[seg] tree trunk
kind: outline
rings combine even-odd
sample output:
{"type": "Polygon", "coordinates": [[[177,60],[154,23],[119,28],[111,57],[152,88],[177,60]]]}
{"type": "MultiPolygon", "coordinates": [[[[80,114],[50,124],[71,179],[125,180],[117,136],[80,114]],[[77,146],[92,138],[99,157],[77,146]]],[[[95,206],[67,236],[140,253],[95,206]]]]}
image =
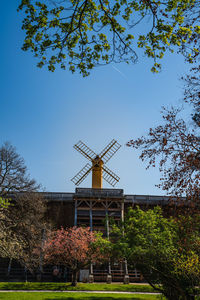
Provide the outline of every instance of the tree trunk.
{"type": "Polygon", "coordinates": [[[72,270],[72,286],[76,286],[77,284],[77,280],[78,270],[72,270]]]}
{"type": "Polygon", "coordinates": [[[8,267],[7,272],[7,276],[9,279],[11,269],[12,259],[13,258],[10,258],[8,267]]]}

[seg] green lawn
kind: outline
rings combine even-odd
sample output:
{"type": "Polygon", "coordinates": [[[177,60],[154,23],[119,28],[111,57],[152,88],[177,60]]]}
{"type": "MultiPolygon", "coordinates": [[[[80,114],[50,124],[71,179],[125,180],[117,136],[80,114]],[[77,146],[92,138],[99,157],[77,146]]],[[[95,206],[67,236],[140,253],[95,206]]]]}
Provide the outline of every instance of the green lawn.
{"type": "Polygon", "coordinates": [[[4,292],[0,293],[0,299],[3,300],[72,300],[76,299],[83,300],[113,300],[118,299],[125,300],[127,299],[132,300],[130,299],[137,300],[156,300],[160,299],[160,297],[155,295],[130,295],[108,294],[99,294],[77,293],[69,293],[41,292],[4,292]]]}
{"type": "Polygon", "coordinates": [[[130,285],[120,284],[95,284],[97,283],[90,284],[78,283],[77,287],[72,287],[70,283],[48,283],[30,282],[24,283],[26,282],[0,282],[0,290],[62,290],[60,291],[65,290],[72,291],[70,290],[85,291],[96,291],[94,290],[103,291],[116,291],[137,292],[154,292],[154,290],[151,286],[147,285],[136,285],[128,284],[130,285]]]}

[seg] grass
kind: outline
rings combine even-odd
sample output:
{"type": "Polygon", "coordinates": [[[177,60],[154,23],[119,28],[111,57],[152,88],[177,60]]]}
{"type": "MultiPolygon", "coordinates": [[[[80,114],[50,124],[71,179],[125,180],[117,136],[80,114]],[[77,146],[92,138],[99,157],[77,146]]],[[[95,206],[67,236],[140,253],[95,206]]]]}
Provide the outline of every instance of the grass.
{"type": "Polygon", "coordinates": [[[3,292],[1,293],[0,294],[0,299],[3,300],[72,300],[76,299],[83,300],[114,300],[116,299],[121,300],[127,300],[125,299],[132,300],[158,300],[160,296],[156,295],[129,295],[101,294],[76,293],[71,293],[63,294],[65,293],[35,292],[3,292]]]}
{"type": "Polygon", "coordinates": [[[114,291],[135,292],[155,292],[155,291],[152,287],[148,285],[136,284],[131,284],[127,285],[123,284],[98,284],[94,283],[92,284],[82,283],[78,283],[76,287],[72,287],[70,283],[49,283],[41,282],[43,283],[37,282],[0,282],[0,290],[50,290],[54,291],[58,290],[63,291],[67,290],[68,291],[72,291],[76,290],[77,291],[114,291]]]}

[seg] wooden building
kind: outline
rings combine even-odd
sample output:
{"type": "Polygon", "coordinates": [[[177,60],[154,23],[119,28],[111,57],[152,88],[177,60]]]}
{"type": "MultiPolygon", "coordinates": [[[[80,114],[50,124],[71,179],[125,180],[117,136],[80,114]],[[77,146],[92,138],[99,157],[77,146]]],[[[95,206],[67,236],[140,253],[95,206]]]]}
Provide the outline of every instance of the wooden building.
{"type": "MultiPolygon", "coordinates": [[[[164,207],[167,207],[169,203],[169,198],[164,196],[142,195],[125,195],[123,189],[112,189],[80,188],[76,188],[74,193],[44,193],[44,197],[48,202],[48,214],[47,218],[52,220],[57,228],[63,227],[80,226],[89,226],[93,230],[103,232],[104,235],[109,237],[109,218],[113,218],[116,222],[124,219],[124,215],[128,208],[138,205],[143,208],[152,208],[157,205],[164,207]]],[[[90,266],[89,275],[90,273],[90,281],[119,281],[132,282],[141,281],[140,273],[136,270],[129,270],[125,262],[120,264],[117,263],[112,265],[108,264],[105,266],[100,267],[90,266]]]]}
{"type": "MultiPolygon", "coordinates": [[[[52,221],[55,228],[78,226],[89,226],[92,230],[101,231],[105,236],[109,236],[109,219],[111,218],[116,221],[123,220],[125,213],[130,206],[134,208],[137,204],[142,208],[152,208],[157,205],[168,208],[169,198],[164,196],[142,195],[125,195],[123,189],[118,189],[76,188],[74,193],[48,192],[42,193],[47,203],[48,208],[46,219],[52,221]]],[[[115,282],[136,282],[141,281],[140,273],[136,270],[130,270],[125,261],[122,263],[107,264],[102,266],[90,266],[88,271],[89,275],[89,282],[102,282],[100,281],[115,282]]],[[[11,265],[9,259],[0,260],[0,280],[25,280],[27,279],[31,281],[36,280],[34,276],[15,261],[13,261],[11,265]]],[[[46,281],[52,281],[52,266],[44,267],[43,280],[46,281]]],[[[63,268],[61,280],[64,281],[70,281],[71,277],[70,270],[66,273],[63,268]]]]}

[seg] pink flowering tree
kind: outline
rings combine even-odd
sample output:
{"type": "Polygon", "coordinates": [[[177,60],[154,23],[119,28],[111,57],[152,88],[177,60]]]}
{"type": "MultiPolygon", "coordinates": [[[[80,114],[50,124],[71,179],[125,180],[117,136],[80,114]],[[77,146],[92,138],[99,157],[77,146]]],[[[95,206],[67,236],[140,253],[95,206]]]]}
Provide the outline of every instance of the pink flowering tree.
{"type": "Polygon", "coordinates": [[[76,286],[78,272],[83,268],[91,263],[98,263],[105,262],[110,257],[111,249],[111,245],[109,241],[105,239],[98,233],[90,231],[91,228],[73,227],[66,229],[62,228],[58,230],[51,233],[46,242],[44,246],[44,256],[46,263],[50,264],[63,265],[69,267],[72,271],[72,285],[76,286]]]}

